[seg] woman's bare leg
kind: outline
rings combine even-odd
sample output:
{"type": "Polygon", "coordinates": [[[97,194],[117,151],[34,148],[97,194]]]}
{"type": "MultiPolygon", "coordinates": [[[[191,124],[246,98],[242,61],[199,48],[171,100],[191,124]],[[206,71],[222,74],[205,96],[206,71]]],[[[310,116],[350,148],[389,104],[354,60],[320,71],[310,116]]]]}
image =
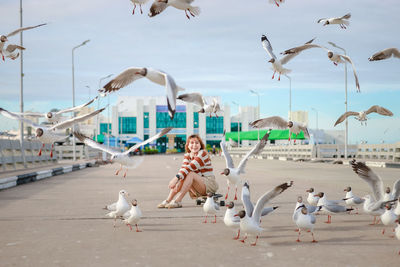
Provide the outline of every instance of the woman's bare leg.
{"type": "Polygon", "coordinates": [[[177,197],[175,200],[177,202],[181,202],[186,193],[192,188],[203,195],[207,194],[206,193],[206,187],[201,176],[196,173],[192,172],[190,172],[183,181],[181,188],[177,197]]]}

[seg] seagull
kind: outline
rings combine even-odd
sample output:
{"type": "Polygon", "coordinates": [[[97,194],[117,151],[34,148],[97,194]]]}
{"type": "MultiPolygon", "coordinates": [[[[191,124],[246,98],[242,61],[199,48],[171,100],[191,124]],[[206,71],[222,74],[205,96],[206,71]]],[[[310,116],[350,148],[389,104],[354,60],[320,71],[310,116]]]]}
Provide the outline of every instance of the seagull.
{"type": "Polygon", "coordinates": [[[134,224],[136,228],[136,232],[140,232],[142,231],[138,229],[138,225],[137,224],[141,218],[142,217],[142,213],[138,206],[137,205],[137,201],[135,198],[131,203],[132,205],[130,210],[126,212],[123,216],[124,218],[123,222],[128,226],[130,227],[130,230],[132,230],[132,225],[134,224]]]}
{"type": "MultiPolygon", "coordinates": [[[[356,206],[361,204],[364,203],[365,199],[359,197],[353,194],[352,190],[353,189],[349,186],[344,189],[344,190],[346,193],[345,197],[344,199],[346,204],[351,206],[351,209],[353,205],[356,206]]],[[[355,213],[358,214],[358,208],[356,207],[357,212],[355,213]]]]}
{"type": "Polygon", "coordinates": [[[320,192],[315,196],[319,196],[319,200],[317,206],[321,208],[319,209],[328,213],[328,219],[325,223],[331,224],[331,215],[329,214],[336,213],[347,212],[353,210],[352,208],[349,209],[344,206],[338,205],[342,201],[338,200],[329,200],[326,198],[326,194],[324,192],[320,192]]]}
{"type": "MultiPolygon", "coordinates": [[[[254,210],[254,206],[251,200],[249,188],[249,183],[246,181],[243,185],[242,189],[241,200],[244,207],[244,209],[246,213],[250,218],[252,215],[254,210]]],[[[262,217],[272,212],[278,208],[278,206],[275,206],[271,207],[264,207],[261,213],[261,215],[262,217]]]]}
{"type": "Polygon", "coordinates": [[[309,193],[308,194],[307,200],[309,204],[313,206],[317,206],[319,198],[320,197],[316,196],[315,197],[314,188],[311,188],[305,191],[309,193]]]}
{"type": "Polygon", "coordinates": [[[20,54],[18,50],[23,50],[27,49],[23,47],[18,45],[12,44],[10,44],[5,47],[7,48],[2,50],[3,57],[4,59],[4,56],[13,60],[17,59],[18,58],[20,54]]]}
{"type": "MultiPolygon", "coordinates": [[[[276,72],[278,72],[279,76],[278,81],[280,81],[280,78],[281,74],[285,75],[291,72],[291,70],[289,69],[284,68],[283,65],[285,64],[297,55],[297,53],[291,53],[291,54],[284,57],[279,60],[277,58],[273,52],[272,46],[265,34],[261,38],[262,45],[265,50],[271,58],[268,62],[272,63],[272,69],[274,72],[272,78],[273,79],[276,72]]],[[[309,44],[313,42],[315,38],[305,43],[309,44]]]]}
{"type": "MultiPolygon", "coordinates": [[[[4,51],[3,49],[5,45],[5,44],[8,40],[8,36],[9,37],[13,36],[22,31],[23,31],[35,28],[46,25],[46,23],[42,24],[41,24],[34,26],[20,28],[12,32],[5,35],[0,35],[0,53],[2,56],[3,61],[5,60],[3,52],[4,51]]],[[[6,50],[8,49],[10,50],[6,52],[12,53],[15,50],[13,46],[16,46],[17,49],[24,50],[25,48],[15,45],[8,45],[6,49],[6,50]]],[[[14,58],[10,57],[14,60],[17,56],[18,58],[19,52],[18,55],[14,58]]]]}
{"type": "Polygon", "coordinates": [[[124,152],[118,152],[89,138],[85,136],[81,133],[76,131],[74,132],[74,136],[84,143],[89,146],[103,151],[111,155],[111,160],[116,162],[120,164],[120,168],[116,171],[115,175],[118,175],[124,165],[126,169],[123,177],[125,178],[129,167],[135,168],[143,161],[143,157],[139,157],[140,159],[139,161],[136,157],[130,156],[130,152],[133,152],[140,147],[145,145],[163,136],[171,131],[172,127],[168,127],[170,128],[165,128],[160,132],[152,137],[144,141],[133,146],[128,150],[124,152]]]}
{"type": "MultiPolygon", "coordinates": [[[[297,200],[293,214],[292,218],[295,223],[295,217],[296,213],[300,207],[305,207],[307,209],[308,213],[312,214],[313,213],[319,211],[319,208],[317,206],[313,206],[305,205],[303,202],[303,198],[302,196],[298,196],[297,200]]],[[[298,230],[299,229],[295,230],[298,231],[298,230]]]]}
{"type": "Polygon", "coordinates": [[[85,121],[98,114],[102,112],[105,108],[100,109],[87,114],[72,118],[69,119],[62,122],[57,123],[50,127],[45,126],[36,124],[36,123],[17,114],[6,110],[0,107],[0,114],[11,119],[18,120],[30,125],[35,128],[36,136],[42,143],[42,146],[39,152],[38,156],[41,156],[42,149],[46,143],[52,144],[50,153],[50,157],[53,157],[54,142],[60,141],[67,138],[68,136],[57,134],[55,130],[65,129],[71,127],[77,123],[85,121]]]}
{"type": "MultiPolygon", "coordinates": [[[[383,225],[391,227],[391,226],[395,226],[396,223],[395,222],[398,217],[394,212],[392,209],[392,205],[389,203],[387,203],[385,207],[385,211],[381,216],[380,218],[383,225]]],[[[382,231],[382,235],[386,234],[385,233],[385,227],[382,231]]],[[[396,229],[393,229],[393,233],[395,230],[396,229]]]]}
{"type": "Polygon", "coordinates": [[[367,59],[370,61],[377,61],[387,59],[393,57],[400,58],[400,53],[398,49],[396,48],[388,48],[374,54],[369,58],[367,59]]]}
{"type": "Polygon", "coordinates": [[[269,137],[269,131],[265,134],[263,138],[250,150],[240,162],[237,168],[234,167],[233,161],[228,151],[226,146],[225,135],[225,130],[223,136],[223,137],[220,143],[220,146],[224,155],[226,164],[226,168],[221,173],[221,175],[225,175],[227,178],[228,189],[225,197],[225,201],[228,197],[229,190],[231,185],[235,185],[235,195],[234,200],[237,200],[237,188],[241,181],[240,176],[245,173],[246,164],[250,156],[255,155],[261,152],[264,148],[266,144],[269,137]]]}
{"type": "Polygon", "coordinates": [[[213,102],[211,104],[207,104],[207,102],[203,96],[199,93],[189,93],[187,94],[183,94],[178,96],[177,99],[179,99],[185,102],[194,104],[201,107],[200,111],[197,112],[200,113],[209,113],[211,118],[212,113],[214,113],[218,119],[217,111],[218,113],[221,109],[219,103],[218,103],[216,98],[213,98],[213,102]]]}
{"type": "Polygon", "coordinates": [[[370,215],[374,216],[374,221],[372,225],[376,223],[376,216],[379,216],[383,214],[385,210],[384,209],[387,203],[393,202],[399,198],[400,194],[400,178],[395,182],[393,188],[393,197],[395,200],[384,201],[384,197],[383,182],[381,178],[377,175],[367,166],[362,162],[358,162],[354,159],[350,163],[354,172],[369,185],[372,191],[373,196],[368,195],[364,196],[365,201],[363,207],[365,212],[370,215]]]}
{"type": "MultiPolygon", "coordinates": [[[[400,215],[395,222],[396,222],[398,223],[396,228],[395,231],[395,235],[398,240],[400,240],[400,215]]],[[[398,253],[400,256],[400,251],[398,253]]]]}
{"type": "Polygon", "coordinates": [[[368,118],[367,115],[374,112],[375,113],[386,116],[393,116],[393,113],[389,110],[383,107],[376,105],[372,105],[368,110],[359,112],[349,111],[346,112],[339,117],[334,126],[338,125],[339,124],[344,121],[347,117],[352,116],[356,116],[355,119],[361,122],[361,126],[362,125],[364,121],[365,125],[368,118]]]}
{"type": "Polygon", "coordinates": [[[115,206],[115,210],[110,212],[105,215],[112,218],[114,218],[114,226],[115,228],[116,220],[116,219],[123,216],[130,208],[130,206],[126,198],[130,194],[125,190],[120,190],[119,192],[118,201],[117,201],[115,206]]]}
{"type": "Polygon", "coordinates": [[[385,201],[389,201],[394,199],[393,194],[392,195],[390,187],[386,187],[384,197],[383,195],[383,200],[385,201]]]}
{"type": "Polygon", "coordinates": [[[176,106],[176,96],[178,91],[186,90],[176,85],[174,79],[168,74],[163,71],[150,68],[130,67],[125,70],[109,82],[101,89],[99,91],[103,93],[106,92],[106,93],[116,91],[120,89],[141,78],[145,77],[152,82],[160,85],[165,86],[167,99],[168,111],[171,121],[174,117],[176,106]]]}
{"type": "Polygon", "coordinates": [[[192,17],[199,16],[201,11],[199,7],[190,5],[195,0],[155,0],[152,5],[149,12],[148,17],[153,17],[159,14],[165,10],[168,6],[172,6],[178,9],[183,10],[184,10],[187,18],[190,19],[190,17],[187,13],[188,10],[189,12],[192,17]]]}
{"type": "Polygon", "coordinates": [[[278,186],[266,193],[258,199],[252,216],[248,215],[245,210],[241,210],[238,214],[234,215],[240,217],[240,230],[245,233],[244,239],[239,241],[244,243],[248,235],[256,235],[256,241],[250,246],[255,246],[257,242],[259,235],[264,229],[260,227],[260,222],[262,211],[266,203],[293,185],[293,181],[287,182],[289,183],[284,183],[278,186]]]}
{"type": "MultiPolygon", "coordinates": [[[[360,92],[360,88],[358,78],[355,67],[350,57],[349,56],[335,53],[329,49],[323,46],[317,44],[307,43],[304,45],[300,46],[286,50],[280,54],[287,55],[293,54],[297,55],[301,52],[308,49],[313,48],[321,48],[327,51],[327,53],[328,59],[332,61],[335,66],[339,64],[345,63],[346,61],[350,63],[352,65],[357,91],[360,92]]],[[[335,47],[337,47],[334,43],[330,42],[327,42],[330,44],[335,47]]]]}
{"type": "Polygon", "coordinates": [[[279,3],[282,3],[286,1],[284,0],[269,0],[269,3],[273,4],[277,4],[275,5],[279,7],[279,3]]]}
{"type": "Polygon", "coordinates": [[[397,202],[396,209],[395,207],[394,211],[397,216],[400,216],[400,197],[397,202]]]}
{"type": "Polygon", "coordinates": [[[250,123],[249,125],[254,128],[260,128],[281,129],[289,129],[289,140],[290,142],[291,138],[293,132],[296,136],[302,131],[303,131],[305,137],[310,138],[310,137],[307,126],[301,123],[292,121],[287,121],[284,119],[278,116],[271,116],[273,117],[269,117],[257,120],[250,123]]]}
{"type": "Polygon", "coordinates": [[[98,97],[97,95],[96,97],[88,102],[78,106],[65,109],[56,112],[52,112],[50,111],[46,113],[30,112],[20,113],[16,113],[14,114],[22,115],[26,117],[44,118],[50,123],[54,124],[58,123],[62,121],[62,115],[63,113],[72,112],[76,112],[89,105],[93,103],[98,97]]]}
{"type": "Polygon", "coordinates": [[[129,0],[133,3],[134,7],[132,13],[132,15],[134,15],[136,7],[136,5],[137,3],[140,7],[140,11],[142,15],[143,13],[142,8],[142,4],[146,4],[144,3],[148,2],[148,0],[129,0]]]}
{"type": "Polygon", "coordinates": [[[238,230],[237,236],[232,239],[238,240],[240,236],[240,219],[234,214],[238,214],[237,213],[235,209],[234,202],[229,202],[225,213],[224,220],[225,225],[236,230],[237,228],[238,230]]]}
{"type": "Polygon", "coordinates": [[[219,207],[218,203],[215,202],[214,197],[214,193],[209,192],[207,195],[207,199],[203,206],[203,211],[206,213],[205,220],[203,223],[207,223],[207,217],[210,213],[210,215],[214,215],[215,219],[212,223],[216,223],[216,214],[219,209],[219,207]]]}
{"type": "Polygon", "coordinates": [[[301,230],[309,230],[311,233],[313,238],[312,243],[314,243],[319,242],[315,240],[313,231],[316,221],[316,219],[314,215],[310,214],[310,213],[307,208],[303,205],[300,205],[293,215],[293,219],[298,228],[298,238],[295,242],[301,242],[300,240],[301,230]]]}
{"type": "Polygon", "coordinates": [[[339,24],[342,29],[346,29],[346,24],[347,26],[350,24],[348,20],[349,19],[351,18],[351,14],[349,13],[341,17],[329,18],[322,18],[317,21],[317,23],[323,23],[323,27],[324,26],[331,24],[339,24]]]}

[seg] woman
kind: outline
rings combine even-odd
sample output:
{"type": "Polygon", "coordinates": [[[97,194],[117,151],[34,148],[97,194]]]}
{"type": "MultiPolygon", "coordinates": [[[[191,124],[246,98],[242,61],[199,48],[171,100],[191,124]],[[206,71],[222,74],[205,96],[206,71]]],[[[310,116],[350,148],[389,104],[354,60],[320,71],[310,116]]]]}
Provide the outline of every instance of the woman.
{"type": "Polygon", "coordinates": [[[185,146],[185,153],[183,163],[177,175],[169,183],[170,192],[166,200],[159,204],[157,208],[181,208],[182,206],[181,202],[187,191],[193,199],[205,195],[210,192],[215,193],[219,187],[214,176],[210,158],[201,139],[198,135],[190,135],[185,146]]]}

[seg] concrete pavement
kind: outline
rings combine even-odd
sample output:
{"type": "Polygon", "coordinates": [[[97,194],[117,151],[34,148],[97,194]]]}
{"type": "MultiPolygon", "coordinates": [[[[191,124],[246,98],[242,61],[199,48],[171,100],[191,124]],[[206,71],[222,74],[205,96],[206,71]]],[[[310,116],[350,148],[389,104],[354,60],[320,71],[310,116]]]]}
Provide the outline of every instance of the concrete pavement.
{"type": "MultiPolygon", "coordinates": [[[[324,191],[329,199],[340,199],[344,197],[343,189],[350,184],[355,194],[362,195],[369,193],[368,185],[355,175],[349,166],[320,163],[292,162],[252,159],[248,161],[246,179],[250,180],[252,197],[254,201],[264,193],[282,182],[293,180],[295,185],[268,204],[280,206],[275,212],[262,219],[262,227],[266,228],[255,247],[232,240],[235,233],[224,225],[222,220],[226,207],[221,208],[216,224],[203,224],[203,211],[187,196],[183,202],[183,208],[171,210],[155,208],[168,194],[167,183],[176,173],[181,163],[182,155],[155,155],[145,157],[144,161],[137,169],[129,171],[126,179],[114,175],[117,164],[84,169],[78,172],[72,172],[36,182],[0,191],[0,266],[109,266],[119,264],[130,266],[235,266],[244,265],[263,266],[267,264],[272,266],[396,266],[400,261],[400,240],[381,235],[382,225],[368,226],[373,218],[367,215],[332,215],[332,225],[325,224],[326,216],[318,216],[314,237],[320,242],[312,244],[310,234],[304,233],[300,239],[304,242],[296,243],[297,234],[291,218],[297,195],[307,196],[305,190],[312,186],[318,191],[324,191]],[[131,198],[136,198],[144,217],[138,226],[143,232],[138,233],[119,223],[113,229],[113,220],[105,218],[105,212],[101,207],[116,201],[120,189],[128,190],[131,198]]],[[[373,168],[382,178],[386,185],[392,186],[394,181],[400,178],[399,169],[373,168]]],[[[213,157],[212,161],[220,188],[219,192],[225,194],[227,180],[219,174],[225,163],[222,157],[213,157]]],[[[236,164],[240,158],[234,158],[236,164]]]]}

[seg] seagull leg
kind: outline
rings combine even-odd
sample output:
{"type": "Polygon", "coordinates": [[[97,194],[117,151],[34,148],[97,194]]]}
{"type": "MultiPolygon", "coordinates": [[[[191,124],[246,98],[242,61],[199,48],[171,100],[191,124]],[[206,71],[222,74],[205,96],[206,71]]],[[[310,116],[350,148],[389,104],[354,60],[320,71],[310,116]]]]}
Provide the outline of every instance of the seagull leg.
{"type": "Polygon", "coordinates": [[[312,236],[313,238],[312,243],[317,243],[319,241],[315,240],[313,232],[312,231],[312,236]]]}
{"type": "Polygon", "coordinates": [[[53,152],[54,144],[52,144],[50,154],[51,159],[53,156],[53,152]]]}
{"type": "Polygon", "coordinates": [[[115,228],[116,226],[116,218],[115,216],[114,221],[113,227],[115,228]]]}
{"type": "Polygon", "coordinates": [[[122,169],[122,165],[120,165],[120,169],[117,170],[115,174],[116,175],[120,174],[119,173],[122,169]]]}
{"type": "Polygon", "coordinates": [[[245,243],[245,241],[247,238],[247,234],[246,232],[244,239],[240,240],[239,241],[243,243],[245,243]]]}
{"type": "Polygon", "coordinates": [[[217,119],[218,117],[217,113],[216,112],[215,115],[217,119]]]}
{"type": "Polygon", "coordinates": [[[252,244],[250,245],[252,246],[256,246],[257,240],[258,240],[258,236],[257,234],[255,242],[252,244]]]}
{"type": "Polygon", "coordinates": [[[216,223],[216,215],[214,215],[215,217],[214,221],[211,223],[216,223]]]}
{"type": "Polygon", "coordinates": [[[203,222],[203,223],[207,223],[207,216],[206,214],[205,219],[203,222]]]}
{"type": "Polygon", "coordinates": [[[135,223],[136,228],[136,232],[142,232],[142,231],[138,229],[138,225],[136,224],[135,223]]]}
{"type": "Polygon", "coordinates": [[[236,185],[235,194],[234,200],[237,200],[237,187],[236,185]]]}
{"type": "Polygon", "coordinates": [[[240,227],[239,229],[236,237],[233,238],[234,240],[238,240],[240,236],[240,227]]]}
{"type": "Polygon", "coordinates": [[[123,177],[126,178],[127,173],[128,169],[126,169],[126,170],[123,177]]]}
{"type": "Polygon", "coordinates": [[[134,7],[132,13],[132,15],[134,15],[136,7],[136,4],[134,2],[134,7]]]}
{"type": "Polygon", "coordinates": [[[189,12],[192,17],[196,17],[195,16],[190,10],[189,8],[188,10],[189,12]]]}
{"type": "Polygon", "coordinates": [[[185,10],[186,17],[190,20],[190,16],[187,14],[187,10],[185,10]]]}
{"type": "Polygon", "coordinates": [[[279,5],[277,1],[275,0],[275,4],[279,7],[279,5]]]}
{"type": "Polygon", "coordinates": [[[228,184],[227,194],[226,192],[225,200],[227,200],[230,187],[229,186],[228,184]]]}
{"type": "Polygon", "coordinates": [[[271,79],[274,79],[274,76],[276,72],[275,70],[271,79]]]}
{"type": "Polygon", "coordinates": [[[385,227],[382,231],[382,235],[384,235],[385,231],[385,227]]]}
{"type": "Polygon", "coordinates": [[[301,230],[298,228],[293,231],[298,232],[301,230]]]}
{"type": "Polygon", "coordinates": [[[280,81],[280,77],[281,73],[279,73],[279,76],[278,81],[280,81]]]}
{"type": "Polygon", "coordinates": [[[5,60],[4,56],[2,52],[0,52],[1,56],[2,56],[2,60],[5,61],[5,60]]]}
{"type": "Polygon", "coordinates": [[[338,64],[339,63],[333,62],[333,63],[336,67],[338,64]]]}
{"type": "Polygon", "coordinates": [[[376,216],[374,216],[374,220],[373,223],[369,224],[371,225],[375,225],[376,223],[376,216]]]}
{"type": "Polygon", "coordinates": [[[43,149],[45,145],[43,142],[42,146],[39,151],[38,156],[41,156],[42,154],[42,149],[43,149]]]}
{"type": "Polygon", "coordinates": [[[324,223],[330,224],[331,222],[331,215],[328,215],[328,220],[324,223]]]}
{"type": "Polygon", "coordinates": [[[127,224],[127,225],[130,229],[132,232],[132,228],[131,224],[127,224]]]}

